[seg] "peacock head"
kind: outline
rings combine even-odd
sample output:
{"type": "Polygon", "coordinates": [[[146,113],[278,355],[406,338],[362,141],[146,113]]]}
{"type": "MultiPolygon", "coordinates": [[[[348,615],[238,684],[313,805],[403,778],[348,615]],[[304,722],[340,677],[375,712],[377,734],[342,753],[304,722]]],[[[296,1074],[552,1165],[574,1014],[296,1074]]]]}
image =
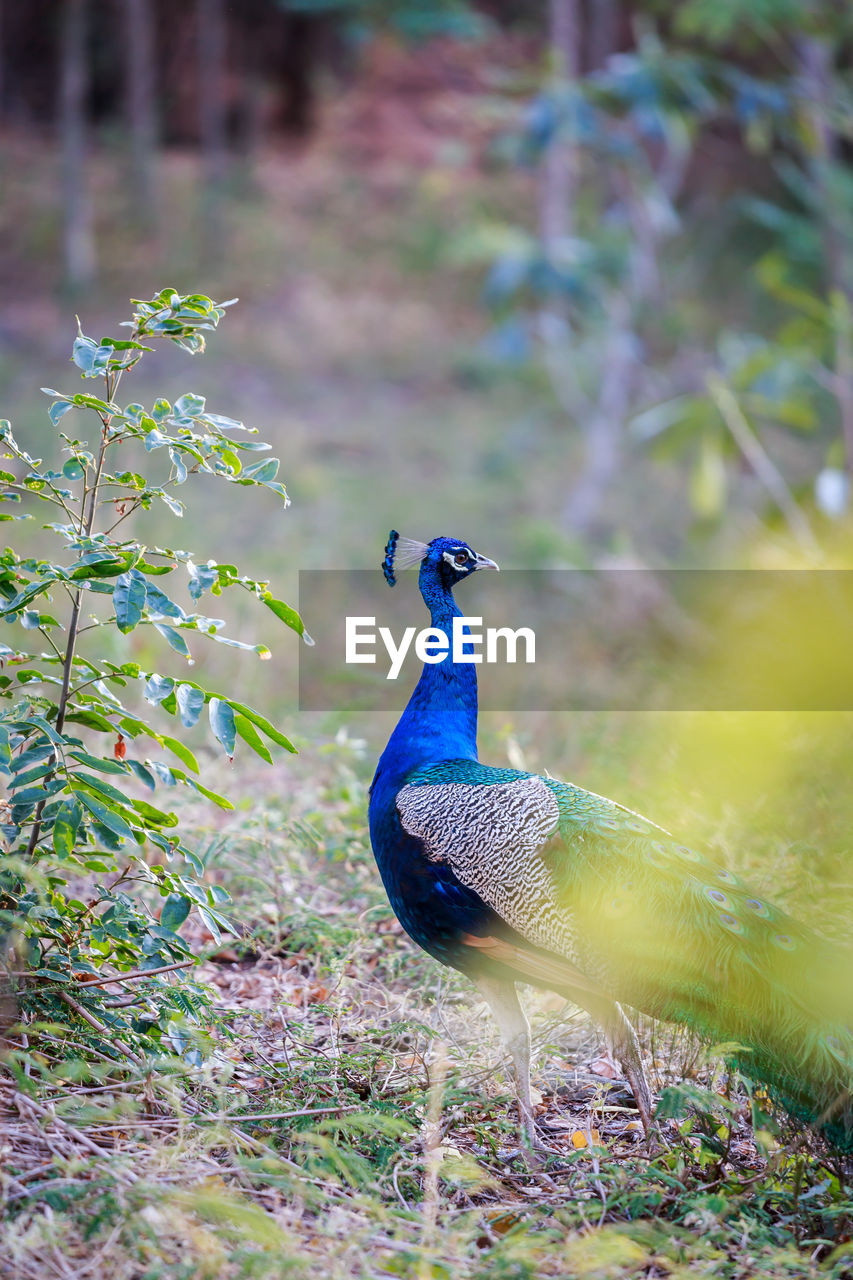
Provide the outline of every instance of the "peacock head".
{"type": "Polygon", "coordinates": [[[476,552],[463,540],[444,537],[437,537],[427,544],[419,541],[401,537],[396,530],[391,530],[386,548],[382,567],[388,586],[396,585],[396,571],[419,564],[422,578],[425,572],[447,588],[451,588],[476,571],[484,569],[498,569],[496,562],[476,552]]]}

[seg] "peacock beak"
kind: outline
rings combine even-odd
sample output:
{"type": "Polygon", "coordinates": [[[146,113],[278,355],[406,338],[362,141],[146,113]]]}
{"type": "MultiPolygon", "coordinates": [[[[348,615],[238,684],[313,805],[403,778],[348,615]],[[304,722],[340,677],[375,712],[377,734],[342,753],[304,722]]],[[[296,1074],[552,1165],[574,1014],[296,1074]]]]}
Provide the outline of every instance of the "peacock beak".
{"type": "Polygon", "coordinates": [[[499,565],[493,560],[478,553],[477,552],[475,568],[478,570],[485,569],[492,569],[499,572],[499,565]]]}

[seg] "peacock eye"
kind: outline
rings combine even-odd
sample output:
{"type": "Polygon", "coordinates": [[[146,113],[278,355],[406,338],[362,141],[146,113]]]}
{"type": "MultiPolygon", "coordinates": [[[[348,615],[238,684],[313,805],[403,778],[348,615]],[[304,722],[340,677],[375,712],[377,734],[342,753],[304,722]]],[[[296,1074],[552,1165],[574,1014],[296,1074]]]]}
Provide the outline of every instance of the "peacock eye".
{"type": "Polygon", "coordinates": [[[466,564],[469,558],[467,551],[460,551],[454,556],[455,562],[458,566],[462,566],[466,564]]]}

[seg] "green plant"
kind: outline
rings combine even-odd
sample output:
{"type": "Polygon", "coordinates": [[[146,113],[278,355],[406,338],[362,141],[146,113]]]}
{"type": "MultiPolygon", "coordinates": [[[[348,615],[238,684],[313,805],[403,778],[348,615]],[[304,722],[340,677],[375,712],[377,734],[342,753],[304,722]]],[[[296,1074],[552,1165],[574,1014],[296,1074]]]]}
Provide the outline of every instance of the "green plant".
{"type": "MultiPolygon", "coordinates": [[[[203,595],[238,587],[256,597],[281,621],[308,640],[297,612],[271,594],[266,583],[243,576],[235,565],[199,560],[187,551],[143,544],[126,522],[162,502],[178,516],[184,509],[175,492],[203,473],[229,484],[270,489],[287,504],[286,491],[276,478],[279,464],[240,422],[207,411],[203,397],[188,392],[173,404],[158,398],[152,409],[115,402],[119,384],[157,340],[168,339],[191,354],[204,352],[204,331],[216,328],[228,305],[165,288],[150,301],[135,301],[127,338],[93,340],[79,331],[71,354],[84,379],[102,381],[103,394],[48,392],[53,426],[82,411],[94,415],[98,433],[94,449],[78,436],[60,432],[64,457],[53,469],[17,444],[8,421],[0,421],[0,444],[9,469],[0,472],[5,503],[34,499],[49,504],[56,519],[43,527],[60,548],[50,559],[21,557],[8,547],[0,558],[0,616],[46,647],[23,649],[16,642],[0,647],[0,767],[9,785],[0,828],[6,849],[0,865],[0,981],[22,1026],[36,1017],[50,1022],[41,1039],[45,1045],[72,1013],[76,1037],[107,1059],[133,1057],[167,1043],[176,1051],[194,1053],[192,1026],[205,1002],[203,990],[179,976],[193,958],[177,932],[193,908],[218,939],[226,891],[199,883],[203,863],[182,840],[177,815],[140,797],[160,786],[190,788],[227,810],[231,802],[200,782],[197,758],[184,741],[148,724],[139,694],[190,730],[206,707],[211,732],[224,753],[232,757],[238,739],[271,764],[270,742],[293,752],[293,745],[269,720],[235,698],[121,659],[121,638],[148,626],[189,662],[188,635],[193,632],[267,658],[269,650],[226,637],[221,621],[195,611],[203,595]],[[163,590],[163,580],[184,570],[191,608],[187,610],[163,590]],[[109,974],[125,975],[122,999],[109,998],[102,984],[109,974]],[[153,480],[141,469],[168,458],[168,472],[153,480]],[[145,757],[143,745],[162,748],[172,760],[145,757]]],[[[30,517],[26,512],[0,515],[6,521],[30,517]]]]}

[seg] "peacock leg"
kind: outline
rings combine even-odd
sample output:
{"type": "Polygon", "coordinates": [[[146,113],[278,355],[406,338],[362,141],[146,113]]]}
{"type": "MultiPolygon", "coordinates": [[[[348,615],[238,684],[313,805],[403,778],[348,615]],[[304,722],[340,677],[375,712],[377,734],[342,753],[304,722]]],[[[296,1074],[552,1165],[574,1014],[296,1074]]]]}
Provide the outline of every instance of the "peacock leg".
{"type": "Polygon", "coordinates": [[[652,1095],[647,1081],[635,1030],[619,1005],[614,1003],[604,1026],[608,1044],[613,1055],[621,1064],[634,1097],[647,1142],[650,1138],[654,1105],[652,1095]]]}
{"type": "Polygon", "coordinates": [[[512,1060],[520,1128],[523,1141],[532,1149],[539,1145],[536,1133],[530,1091],[530,1035],[528,1021],[519,1001],[514,981],[498,978],[491,975],[478,975],[474,981],[488,1004],[498,1025],[501,1036],[512,1060]]]}
{"type": "Polygon", "coordinates": [[[562,992],[587,1011],[602,1027],[611,1053],[621,1066],[633,1095],[647,1141],[651,1138],[654,1101],[646,1077],[638,1042],[633,1026],[618,1003],[593,996],[589,993],[565,988],[562,992]]]}

